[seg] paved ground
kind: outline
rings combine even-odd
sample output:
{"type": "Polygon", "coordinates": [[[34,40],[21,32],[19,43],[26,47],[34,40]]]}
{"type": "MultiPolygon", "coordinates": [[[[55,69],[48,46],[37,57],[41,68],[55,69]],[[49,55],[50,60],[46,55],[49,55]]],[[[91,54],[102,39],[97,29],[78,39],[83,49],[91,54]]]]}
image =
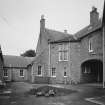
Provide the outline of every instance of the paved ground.
{"type": "Polygon", "coordinates": [[[104,96],[105,96],[105,89],[102,89],[101,85],[93,84],[76,85],[72,86],[74,85],[52,85],[54,86],[70,89],[78,91],[76,92],[66,96],[52,97],[35,97],[34,95],[30,95],[24,94],[32,88],[35,87],[43,86],[43,84],[32,84],[21,82],[15,82],[10,85],[10,88],[12,92],[12,94],[8,95],[0,95],[0,105],[105,105],[104,96]],[[92,100],[93,100],[97,101],[97,99],[99,103],[95,104],[97,103],[90,101],[92,100]],[[100,102],[99,97],[103,97],[103,98],[104,99],[100,98],[101,100],[100,102]]]}

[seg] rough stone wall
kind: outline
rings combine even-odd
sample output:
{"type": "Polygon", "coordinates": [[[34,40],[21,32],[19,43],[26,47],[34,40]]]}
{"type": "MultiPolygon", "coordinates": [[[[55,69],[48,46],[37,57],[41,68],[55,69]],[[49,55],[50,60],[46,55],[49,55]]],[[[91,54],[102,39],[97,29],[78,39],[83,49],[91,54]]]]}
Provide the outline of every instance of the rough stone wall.
{"type": "MultiPolygon", "coordinates": [[[[102,45],[103,47],[103,42],[102,31],[100,30],[98,30],[92,33],[88,36],[86,37],[81,40],[81,45],[80,54],[81,58],[80,63],[81,61],[80,66],[81,70],[82,70],[81,66],[85,61],[92,60],[98,60],[103,61],[103,49],[102,45]],[[88,48],[89,50],[89,40],[91,37],[92,41],[93,52],[89,52],[88,48]]],[[[83,76],[81,71],[80,77],[81,75],[80,81],[83,82],[83,81],[86,82],[83,80],[86,80],[90,78],[89,75],[87,75],[83,76]]]]}
{"type": "Polygon", "coordinates": [[[71,42],[70,45],[70,63],[69,61],[70,65],[70,72],[71,82],[75,83],[75,84],[79,82],[80,82],[80,64],[81,66],[80,62],[81,58],[80,53],[80,46],[81,46],[80,42],[71,42]]]}
{"type": "Polygon", "coordinates": [[[27,75],[28,79],[27,77],[28,81],[28,82],[32,82],[32,77],[33,73],[32,75],[32,71],[31,67],[32,69],[32,65],[28,65],[27,70],[27,75]]]}
{"type": "Polygon", "coordinates": [[[3,76],[3,61],[2,60],[0,55],[0,80],[4,79],[2,78],[3,76]]]}
{"type": "Polygon", "coordinates": [[[32,74],[33,77],[32,76],[33,79],[32,83],[33,82],[38,83],[39,82],[40,83],[42,82],[45,83],[43,82],[47,83],[45,82],[49,80],[45,79],[41,79],[45,77],[46,79],[49,75],[49,64],[48,66],[49,58],[49,49],[47,48],[42,52],[44,53],[40,53],[42,54],[38,56],[34,63],[32,67],[33,71],[32,69],[33,73],[33,76],[32,74]],[[41,65],[42,71],[42,76],[38,76],[38,66],[41,65]],[[38,78],[39,78],[39,79],[38,80],[38,78]]]}
{"type": "Polygon", "coordinates": [[[20,69],[16,68],[6,68],[8,71],[8,76],[3,78],[5,79],[3,80],[14,81],[27,81],[28,80],[27,73],[27,69],[23,69],[24,73],[24,76],[22,78],[20,75],[20,69]]]}
{"type": "Polygon", "coordinates": [[[81,63],[87,60],[92,59],[97,59],[102,60],[103,53],[102,42],[102,32],[103,31],[100,30],[96,31],[92,33],[86,37],[81,40],[81,63]],[[89,49],[89,38],[93,39],[92,40],[93,53],[90,53],[88,49],[89,49]]]}
{"type": "MultiPolygon", "coordinates": [[[[51,60],[50,71],[52,68],[56,68],[56,77],[51,77],[51,83],[69,83],[70,82],[68,78],[70,77],[70,69],[69,64],[70,66],[69,62],[70,64],[69,59],[69,55],[71,54],[68,54],[68,61],[59,61],[59,53],[58,48],[59,50],[59,44],[51,44],[51,51],[50,52],[51,60]],[[67,73],[67,77],[66,78],[68,79],[65,79],[64,75],[64,71],[68,72],[67,73]]],[[[69,42],[68,45],[69,47],[69,42]]]]}

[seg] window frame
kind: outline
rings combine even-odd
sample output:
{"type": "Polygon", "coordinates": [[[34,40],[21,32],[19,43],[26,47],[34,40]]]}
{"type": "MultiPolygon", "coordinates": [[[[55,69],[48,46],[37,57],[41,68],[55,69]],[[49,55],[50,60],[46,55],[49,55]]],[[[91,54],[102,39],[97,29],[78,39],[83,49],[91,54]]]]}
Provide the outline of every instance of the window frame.
{"type": "Polygon", "coordinates": [[[8,70],[6,69],[3,70],[3,75],[4,77],[8,77],[8,70]],[[5,73],[5,71],[6,71],[6,72],[5,73]],[[5,76],[5,74],[6,74],[6,75],[5,76]]]}
{"type": "Polygon", "coordinates": [[[89,38],[89,48],[88,46],[89,53],[92,53],[94,51],[92,45],[92,38],[89,38]]]}
{"type": "Polygon", "coordinates": [[[22,69],[20,69],[20,77],[24,77],[24,70],[22,69]],[[23,72],[21,72],[21,71],[22,71],[23,72]],[[22,76],[21,74],[22,73],[22,76]]]}
{"type": "Polygon", "coordinates": [[[37,72],[37,76],[42,76],[42,66],[40,65],[38,65],[37,72]],[[40,70],[40,74],[39,75],[39,70],[40,70]],[[40,69],[39,68],[40,66],[40,69]]]}
{"type": "Polygon", "coordinates": [[[64,77],[67,77],[67,73],[68,72],[64,71],[64,77]],[[66,72],[66,76],[65,74],[66,72]]]}
{"type": "Polygon", "coordinates": [[[51,77],[56,77],[56,69],[54,66],[51,70],[51,77]],[[54,69],[55,71],[53,71],[54,69]]]}
{"type": "Polygon", "coordinates": [[[59,52],[58,50],[59,57],[59,61],[68,61],[68,57],[69,49],[68,44],[62,43],[64,44],[59,44],[59,52]],[[66,55],[66,56],[65,57],[65,55],[66,55]],[[65,58],[66,58],[66,59],[65,60],[65,58]]]}

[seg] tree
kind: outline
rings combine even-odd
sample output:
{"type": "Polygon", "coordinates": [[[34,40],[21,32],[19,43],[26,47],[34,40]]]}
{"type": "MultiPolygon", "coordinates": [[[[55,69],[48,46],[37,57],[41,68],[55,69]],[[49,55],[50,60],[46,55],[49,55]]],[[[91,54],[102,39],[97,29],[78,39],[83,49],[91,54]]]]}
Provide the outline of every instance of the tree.
{"type": "Polygon", "coordinates": [[[26,57],[35,57],[36,55],[35,50],[29,50],[25,51],[22,55],[21,53],[21,56],[26,57]]]}

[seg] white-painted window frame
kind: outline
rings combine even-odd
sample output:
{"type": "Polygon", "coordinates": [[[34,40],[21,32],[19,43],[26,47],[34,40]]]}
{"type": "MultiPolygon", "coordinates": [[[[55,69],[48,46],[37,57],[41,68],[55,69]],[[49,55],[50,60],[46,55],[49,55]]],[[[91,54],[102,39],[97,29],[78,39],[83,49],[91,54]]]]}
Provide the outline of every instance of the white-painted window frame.
{"type": "Polygon", "coordinates": [[[89,50],[88,48],[90,54],[91,53],[94,51],[92,45],[92,38],[89,38],[89,50]]]}
{"type": "Polygon", "coordinates": [[[42,66],[40,65],[38,65],[37,70],[37,76],[42,76],[42,66]],[[38,75],[39,71],[40,70],[41,70],[41,73],[39,74],[38,75]],[[39,68],[40,66],[40,69],[39,68]]]}
{"type": "Polygon", "coordinates": [[[51,70],[51,77],[56,77],[56,69],[54,66],[51,70]],[[53,71],[54,69],[55,71],[53,71]]]}
{"type": "Polygon", "coordinates": [[[4,77],[8,77],[8,71],[8,69],[4,69],[3,71],[3,75],[4,77]],[[6,73],[4,72],[6,71],[6,73]],[[6,76],[5,74],[6,74],[7,74],[6,76]]]}
{"type": "Polygon", "coordinates": [[[20,69],[20,77],[24,77],[24,70],[22,69],[20,69]],[[22,70],[22,74],[21,76],[21,72],[22,70]]]}
{"type": "Polygon", "coordinates": [[[68,55],[69,49],[67,48],[69,48],[67,43],[65,44],[64,42],[63,44],[59,44],[59,52],[58,50],[59,54],[59,61],[68,61],[68,55]],[[65,57],[65,52],[66,54],[66,60],[65,57]],[[61,58],[62,58],[62,59],[61,60],[61,58]]]}
{"type": "Polygon", "coordinates": [[[64,77],[67,77],[67,72],[65,70],[64,73],[64,77]],[[66,76],[65,73],[65,71],[66,72],[66,76]]]}

